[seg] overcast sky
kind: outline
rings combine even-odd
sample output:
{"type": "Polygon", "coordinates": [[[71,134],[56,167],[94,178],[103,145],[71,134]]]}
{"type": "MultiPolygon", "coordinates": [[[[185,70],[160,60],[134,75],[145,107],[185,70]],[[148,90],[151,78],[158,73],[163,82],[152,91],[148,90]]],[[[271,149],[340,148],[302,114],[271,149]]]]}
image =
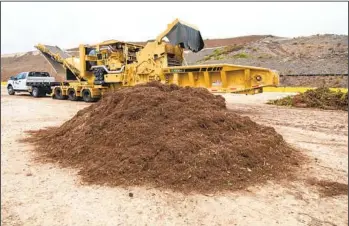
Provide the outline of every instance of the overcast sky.
{"type": "Polygon", "coordinates": [[[287,37],[303,36],[328,33],[333,34],[348,34],[348,2],[342,2],[218,2],[127,2],[2,2],[1,7],[1,54],[34,50],[33,46],[39,43],[54,45],[64,48],[76,47],[80,44],[90,44],[109,39],[115,39],[125,41],[141,41],[153,39],[165,29],[167,24],[178,18],[198,27],[204,39],[209,38],[224,38],[256,34],[268,34],[287,37]]]}

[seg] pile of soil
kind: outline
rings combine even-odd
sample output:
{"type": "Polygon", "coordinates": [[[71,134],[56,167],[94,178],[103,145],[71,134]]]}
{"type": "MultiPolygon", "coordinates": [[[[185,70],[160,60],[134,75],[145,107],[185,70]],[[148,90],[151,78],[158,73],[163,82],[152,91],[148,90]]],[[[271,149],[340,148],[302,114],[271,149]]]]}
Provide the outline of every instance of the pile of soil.
{"type": "Polygon", "coordinates": [[[342,195],[348,195],[348,184],[345,184],[337,182],[324,180],[319,180],[315,178],[310,178],[306,181],[309,185],[316,186],[319,193],[320,193],[321,197],[330,197],[342,195]]]}
{"type": "Polygon", "coordinates": [[[159,83],[153,82],[147,84],[121,89],[106,95],[99,101],[80,111],[71,119],[60,126],[36,131],[28,131],[31,135],[23,141],[35,144],[39,161],[59,163],[62,167],[72,167],[78,169],[84,183],[111,186],[122,186],[139,185],[149,187],[157,187],[186,192],[194,191],[199,192],[211,192],[240,189],[272,179],[291,179],[300,164],[299,153],[287,145],[281,136],[271,127],[263,126],[251,121],[249,117],[243,117],[227,110],[224,98],[218,95],[214,95],[205,89],[163,85],[159,83]]]}
{"type": "Polygon", "coordinates": [[[38,54],[35,54],[31,52],[29,52],[25,54],[20,56],[6,57],[1,57],[1,81],[7,81],[11,76],[15,76],[19,73],[26,71],[45,71],[50,73],[50,75],[55,77],[56,81],[64,81],[64,77],[58,76],[57,74],[47,60],[42,56],[38,54]]]}
{"type": "Polygon", "coordinates": [[[343,110],[348,111],[348,94],[340,91],[333,91],[328,88],[318,88],[314,89],[308,90],[306,92],[302,93],[292,96],[287,96],[287,97],[275,100],[271,100],[266,103],[271,104],[282,106],[307,107],[314,108],[318,108],[330,110],[343,110]]]}

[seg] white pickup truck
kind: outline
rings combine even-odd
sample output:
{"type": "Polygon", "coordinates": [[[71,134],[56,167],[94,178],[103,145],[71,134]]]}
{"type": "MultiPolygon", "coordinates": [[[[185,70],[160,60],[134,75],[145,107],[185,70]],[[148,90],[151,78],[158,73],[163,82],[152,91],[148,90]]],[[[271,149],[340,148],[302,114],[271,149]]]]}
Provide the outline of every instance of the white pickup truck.
{"type": "Polygon", "coordinates": [[[8,80],[7,85],[8,94],[13,95],[17,92],[28,92],[34,97],[46,96],[46,94],[51,94],[52,90],[52,88],[50,87],[57,85],[58,82],[55,82],[55,78],[53,77],[47,72],[30,71],[28,72],[22,72],[18,74],[15,76],[13,76],[8,80]]]}

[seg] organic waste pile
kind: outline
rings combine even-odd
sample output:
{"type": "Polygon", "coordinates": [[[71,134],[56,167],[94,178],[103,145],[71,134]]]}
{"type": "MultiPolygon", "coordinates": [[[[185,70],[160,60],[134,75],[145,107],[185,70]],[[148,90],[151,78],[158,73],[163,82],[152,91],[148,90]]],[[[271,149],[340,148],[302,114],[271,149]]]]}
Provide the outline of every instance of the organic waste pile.
{"type": "Polygon", "coordinates": [[[330,110],[344,110],[348,111],[348,94],[340,91],[333,91],[328,88],[317,88],[315,89],[307,90],[306,92],[302,93],[292,96],[288,96],[284,98],[280,99],[274,100],[269,101],[268,104],[272,104],[282,106],[306,107],[313,108],[318,108],[330,110]]]}
{"type": "Polygon", "coordinates": [[[62,167],[72,167],[77,169],[82,179],[82,183],[112,186],[125,186],[138,185],[148,187],[159,187],[176,191],[191,192],[210,192],[241,189],[251,185],[265,182],[270,179],[279,179],[292,178],[293,172],[299,165],[298,152],[289,147],[278,133],[272,128],[259,125],[252,121],[247,117],[240,116],[226,109],[225,99],[218,95],[214,95],[202,88],[179,87],[174,85],[164,85],[154,82],[122,89],[106,95],[99,101],[80,111],[71,119],[60,126],[36,131],[28,131],[32,135],[24,141],[35,143],[39,161],[59,163],[62,167]]]}
{"type": "Polygon", "coordinates": [[[312,186],[316,186],[318,191],[322,197],[331,197],[341,195],[348,195],[348,184],[341,183],[333,181],[321,180],[319,180],[315,178],[309,178],[306,180],[307,184],[308,184],[312,186]]]}

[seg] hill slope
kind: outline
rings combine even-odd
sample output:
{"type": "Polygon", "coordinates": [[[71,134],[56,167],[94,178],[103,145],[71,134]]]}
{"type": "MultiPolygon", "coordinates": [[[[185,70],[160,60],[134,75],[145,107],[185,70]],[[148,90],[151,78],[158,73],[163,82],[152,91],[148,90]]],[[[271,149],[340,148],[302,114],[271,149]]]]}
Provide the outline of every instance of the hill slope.
{"type": "Polygon", "coordinates": [[[284,75],[324,74],[348,74],[348,36],[340,35],[314,35],[314,36],[291,38],[268,37],[242,45],[237,44],[228,46],[224,48],[214,49],[208,49],[198,54],[190,53],[186,57],[188,64],[202,64],[225,63],[256,66],[270,68],[277,70],[284,75]]]}

